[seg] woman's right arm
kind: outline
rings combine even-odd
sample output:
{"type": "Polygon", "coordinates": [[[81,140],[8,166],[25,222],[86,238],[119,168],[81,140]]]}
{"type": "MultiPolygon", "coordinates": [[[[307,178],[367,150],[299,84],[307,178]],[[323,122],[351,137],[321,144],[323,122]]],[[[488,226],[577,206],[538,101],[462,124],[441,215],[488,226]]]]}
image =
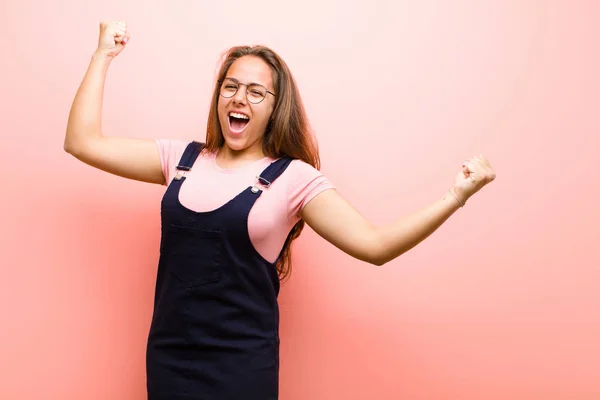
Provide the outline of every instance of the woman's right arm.
{"type": "Polygon", "coordinates": [[[123,49],[129,39],[125,22],[101,22],[98,48],[94,53],[87,71],[74,99],[69,116],[64,145],[65,151],[87,164],[113,174],[127,178],[151,183],[164,184],[165,180],[162,170],[160,158],[156,144],[154,140],[129,138],[109,137],[103,135],[101,125],[102,107],[106,75],[111,62],[123,49]]]}

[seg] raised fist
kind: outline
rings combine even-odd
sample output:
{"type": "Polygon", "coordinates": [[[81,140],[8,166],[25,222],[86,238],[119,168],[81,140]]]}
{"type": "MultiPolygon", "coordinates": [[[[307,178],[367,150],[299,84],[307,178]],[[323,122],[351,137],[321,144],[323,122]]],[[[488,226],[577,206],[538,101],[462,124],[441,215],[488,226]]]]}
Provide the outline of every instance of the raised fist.
{"type": "Polygon", "coordinates": [[[127,31],[127,24],[122,21],[113,22],[101,21],[100,24],[100,31],[97,51],[112,57],[117,56],[124,48],[130,38],[127,31]]]}
{"type": "Polygon", "coordinates": [[[461,199],[461,204],[465,204],[468,199],[486,185],[491,182],[496,178],[496,174],[489,162],[483,155],[479,155],[464,161],[461,171],[457,174],[453,190],[457,197],[461,199]]]}

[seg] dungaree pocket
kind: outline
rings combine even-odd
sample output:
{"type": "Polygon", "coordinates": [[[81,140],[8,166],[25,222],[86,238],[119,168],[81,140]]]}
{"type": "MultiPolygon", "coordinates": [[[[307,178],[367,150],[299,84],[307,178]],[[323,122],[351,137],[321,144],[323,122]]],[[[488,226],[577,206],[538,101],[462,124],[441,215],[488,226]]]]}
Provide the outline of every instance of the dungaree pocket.
{"type": "Polygon", "coordinates": [[[202,285],[219,281],[220,277],[221,233],[217,231],[211,231],[176,225],[170,225],[168,229],[169,231],[168,254],[166,254],[167,264],[167,270],[186,286],[191,287],[202,285]]]}

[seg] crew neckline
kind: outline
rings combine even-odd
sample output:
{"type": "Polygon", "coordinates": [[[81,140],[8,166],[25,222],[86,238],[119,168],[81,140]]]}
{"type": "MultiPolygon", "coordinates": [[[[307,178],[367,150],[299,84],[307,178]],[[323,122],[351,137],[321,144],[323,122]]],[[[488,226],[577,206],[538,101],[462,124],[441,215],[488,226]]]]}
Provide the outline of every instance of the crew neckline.
{"type": "Polygon", "coordinates": [[[260,159],[253,161],[241,166],[230,168],[225,168],[218,165],[216,161],[217,156],[219,150],[218,150],[212,154],[211,160],[211,164],[213,168],[219,172],[224,173],[235,173],[242,172],[248,169],[250,169],[258,165],[265,164],[269,161],[273,161],[269,158],[271,157],[266,156],[260,159]]]}

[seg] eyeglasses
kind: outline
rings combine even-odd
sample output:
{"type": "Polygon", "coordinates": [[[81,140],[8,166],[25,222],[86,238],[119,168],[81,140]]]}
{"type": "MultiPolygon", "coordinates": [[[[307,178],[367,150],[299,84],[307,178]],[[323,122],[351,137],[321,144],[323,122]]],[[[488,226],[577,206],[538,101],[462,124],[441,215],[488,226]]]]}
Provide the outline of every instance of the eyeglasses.
{"type": "Polygon", "coordinates": [[[253,104],[257,104],[263,101],[267,94],[276,95],[265,88],[265,87],[259,84],[254,83],[250,84],[241,83],[236,80],[231,78],[228,78],[223,81],[219,81],[221,84],[220,95],[225,98],[230,98],[234,96],[237,92],[240,86],[244,85],[247,86],[246,97],[249,102],[253,104]]]}

